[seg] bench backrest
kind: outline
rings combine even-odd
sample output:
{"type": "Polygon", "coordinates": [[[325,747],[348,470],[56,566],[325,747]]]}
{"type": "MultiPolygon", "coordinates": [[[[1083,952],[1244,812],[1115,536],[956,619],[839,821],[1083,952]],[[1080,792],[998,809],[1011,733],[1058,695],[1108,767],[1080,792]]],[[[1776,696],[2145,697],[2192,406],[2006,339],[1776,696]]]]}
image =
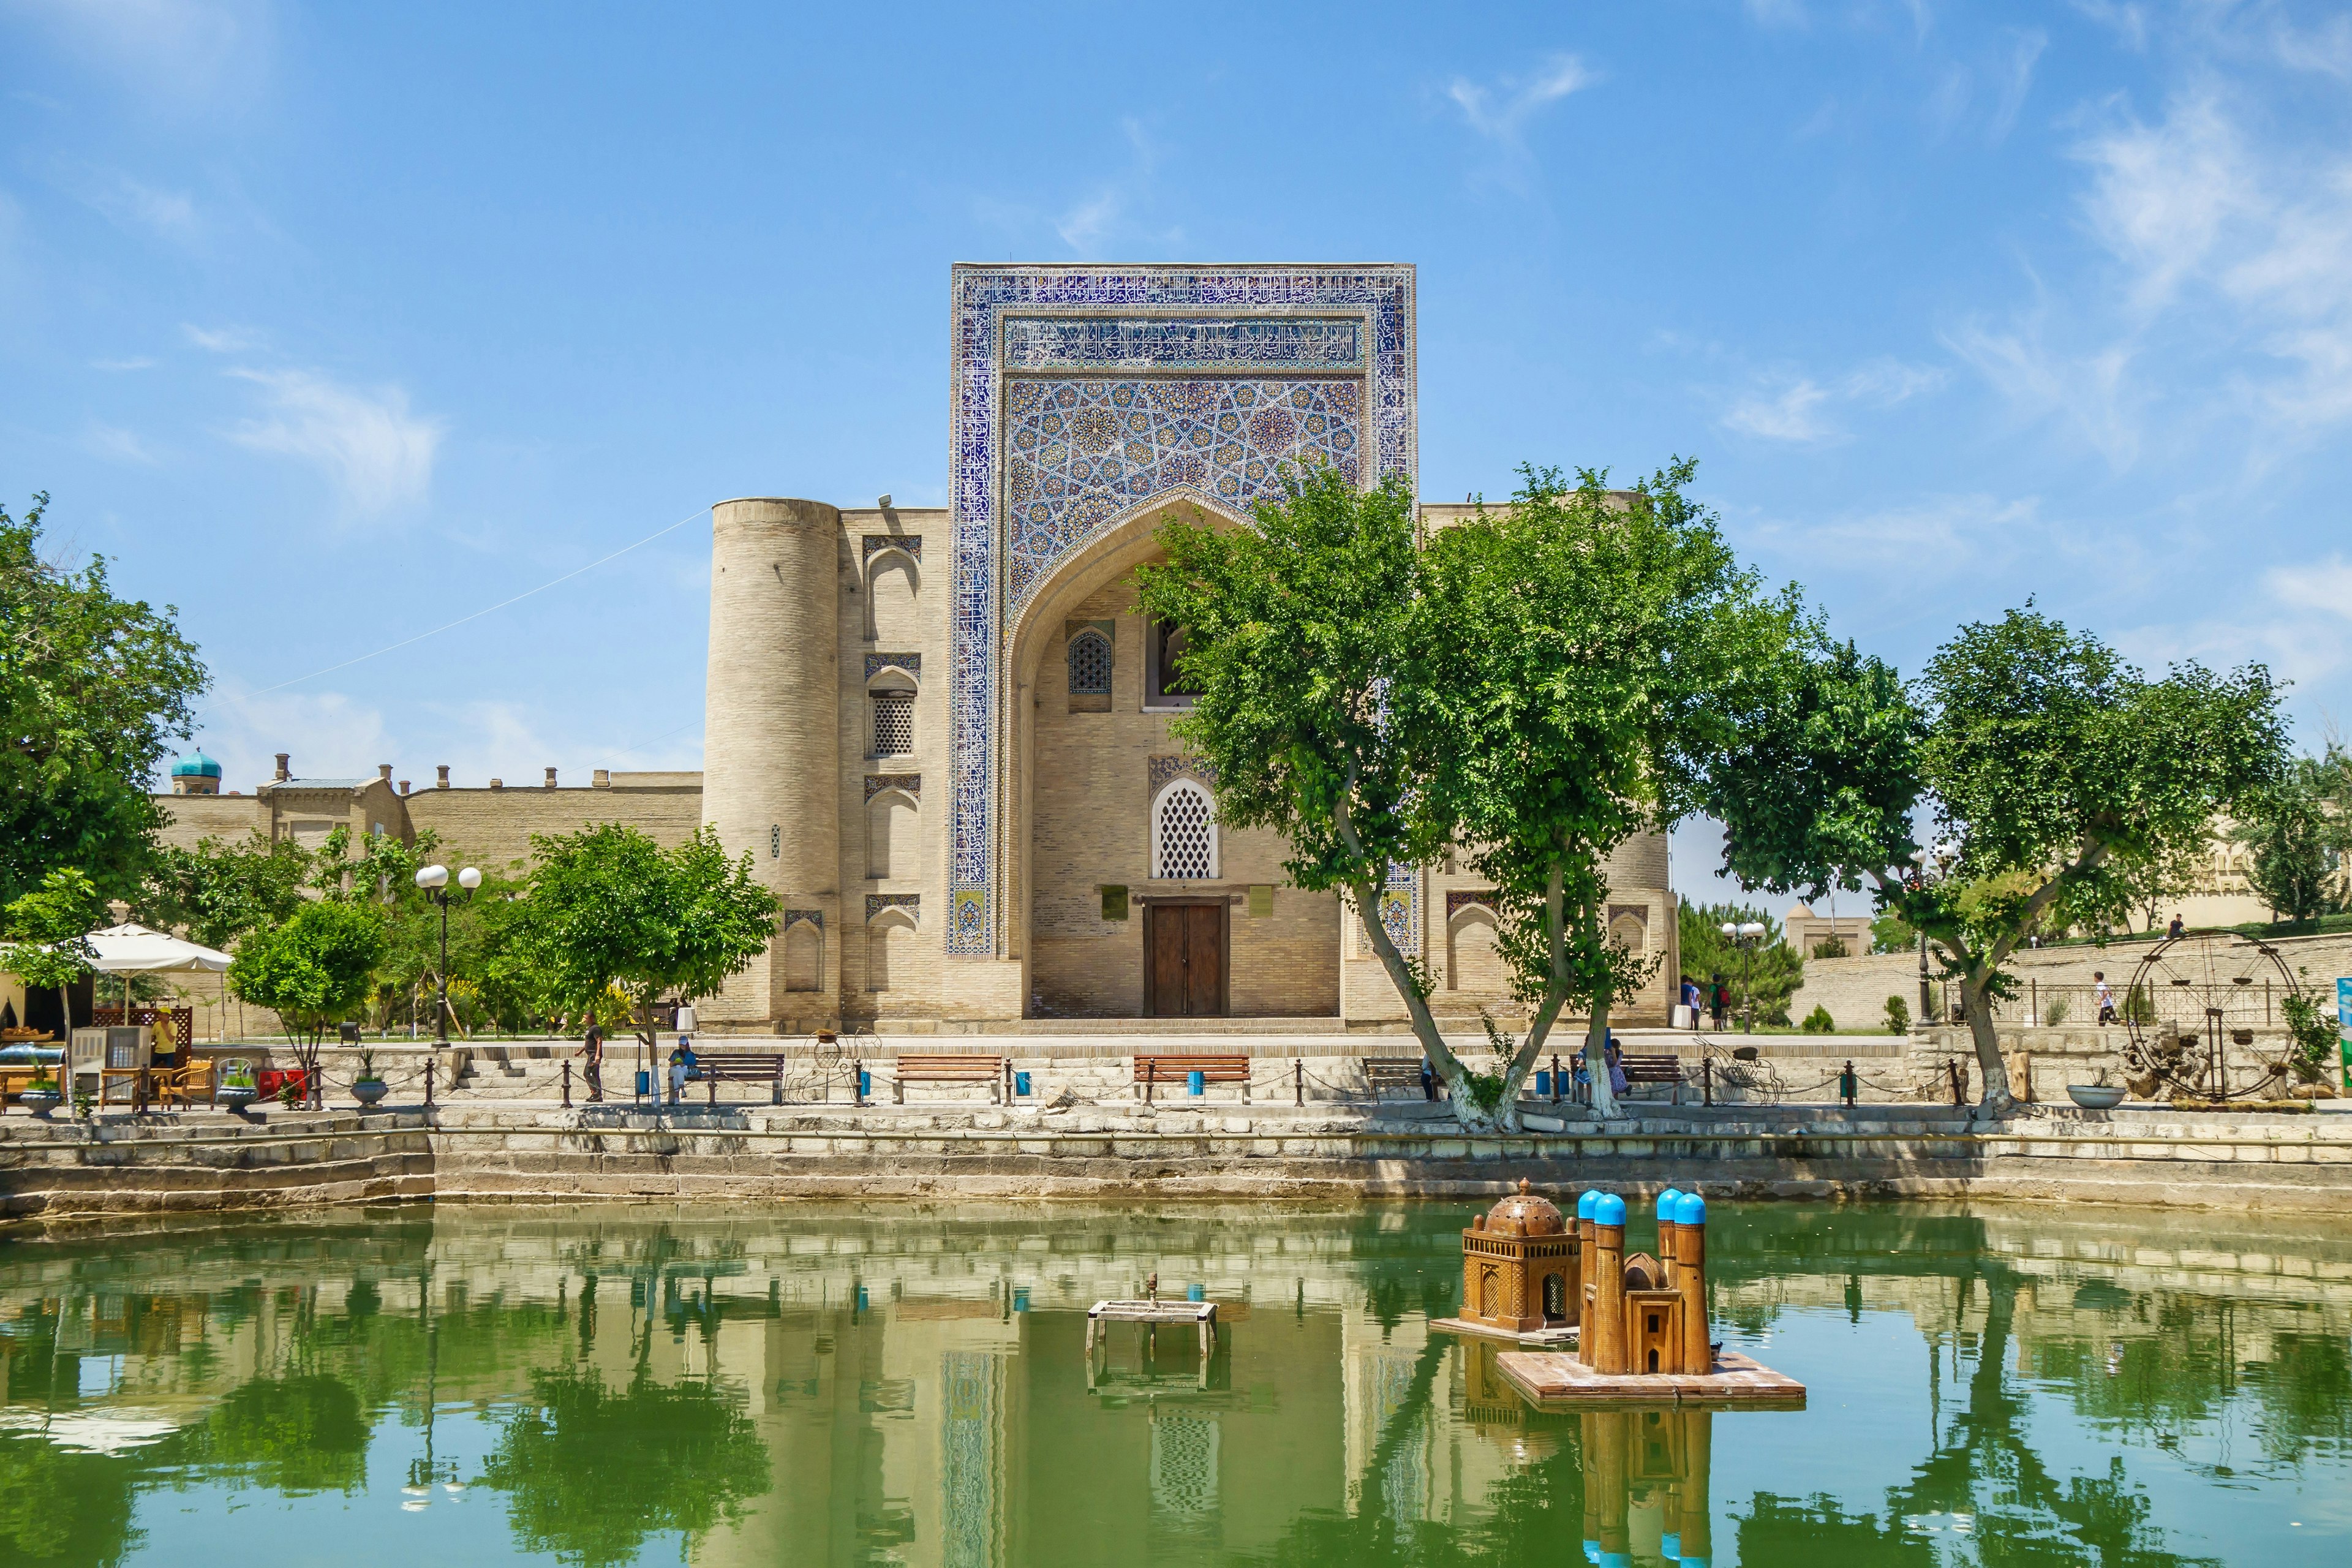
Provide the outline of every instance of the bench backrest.
{"type": "Polygon", "coordinates": [[[1181,1081],[1193,1072],[1202,1073],[1204,1080],[1230,1080],[1247,1078],[1253,1069],[1253,1058],[1247,1056],[1170,1055],[1135,1057],[1135,1073],[1138,1080],[1181,1081]]]}
{"type": "Polygon", "coordinates": [[[927,1069],[946,1068],[969,1068],[996,1072],[1001,1070],[1003,1058],[998,1056],[983,1056],[965,1054],[929,1056],[901,1054],[894,1059],[900,1071],[911,1068],[927,1069]]]}

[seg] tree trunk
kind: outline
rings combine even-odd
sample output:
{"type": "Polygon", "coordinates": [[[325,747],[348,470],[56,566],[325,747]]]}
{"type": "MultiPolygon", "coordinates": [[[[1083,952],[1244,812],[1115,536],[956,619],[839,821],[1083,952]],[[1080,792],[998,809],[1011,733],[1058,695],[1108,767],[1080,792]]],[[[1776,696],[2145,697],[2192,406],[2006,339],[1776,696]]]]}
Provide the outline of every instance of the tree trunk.
{"type": "Polygon", "coordinates": [[[1962,975],[1964,1005],[1981,1074],[1983,1091],[1979,1102],[1979,1108],[1997,1116],[2010,1114],[2016,1107],[1995,1032],[1988,992],[1992,972],[1971,965],[1962,975]]]}
{"type": "Polygon", "coordinates": [[[1480,1108],[1465,1088],[1470,1072],[1444,1042],[1412,971],[1380,919],[1381,888],[1356,888],[1350,894],[1370,944],[1405,1005],[1412,1030],[1434,1070],[1445,1083],[1457,1122],[1467,1131],[1519,1131],[1517,1110],[1507,1062],[1504,1095],[1491,1112],[1480,1108]]]}
{"type": "Polygon", "coordinates": [[[1592,1092],[1592,1110],[1596,1119],[1608,1120],[1622,1116],[1622,1108],[1615,1096],[1606,1052],[1608,1034],[1609,1005],[1606,1001],[1597,1001],[1592,1008],[1587,1032],[1585,1060],[1592,1092]]]}

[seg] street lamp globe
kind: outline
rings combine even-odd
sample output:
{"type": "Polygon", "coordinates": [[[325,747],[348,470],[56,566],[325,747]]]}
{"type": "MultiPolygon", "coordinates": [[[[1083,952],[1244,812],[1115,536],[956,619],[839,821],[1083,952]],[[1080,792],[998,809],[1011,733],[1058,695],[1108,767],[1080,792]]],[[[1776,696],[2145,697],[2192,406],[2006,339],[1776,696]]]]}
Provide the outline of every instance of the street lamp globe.
{"type": "Polygon", "coordinates": [[[1744,938],[1753,939],[1760,937],[1765,933],[1766,926],[1758,922],[1748,922],[1738,927],[1738,935],[1744,938]]]}
{"type": "Polygon", "coordinates": [[[421,889],[431,891],[445,888],[448,880],[448,872],[446,867],[437,864],[432,864],[420,868],[415,875],[415,885],[421,889]]]}
{"type": "Polygon", "coordinates": [[[461,889],[470,891],[478,888],[482,880],[482,874],[478,868],[467,867],[460,870],[457,877],[461,889]]]}
{"type": "Polygon", "coordinates": [[[1739,927],[1734,922],[1725,922],[1719,928],[1720,933],[1728,938],[1736,938],[1739,933],[1739,927]]]}

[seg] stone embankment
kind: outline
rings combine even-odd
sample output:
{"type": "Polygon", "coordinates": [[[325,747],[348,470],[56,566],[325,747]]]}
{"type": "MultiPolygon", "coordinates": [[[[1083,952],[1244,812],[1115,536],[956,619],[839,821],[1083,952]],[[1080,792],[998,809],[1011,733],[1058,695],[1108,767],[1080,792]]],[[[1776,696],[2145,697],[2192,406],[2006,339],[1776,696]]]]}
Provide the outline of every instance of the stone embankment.
{"type": "Polygon", "coordinates": [[[459,1106],[377,1112],[194,1112],[50,1124],[13,1116],[0,1121],[0,1215],[51,1220],[414,1200],[532,1202],[593,1199],[738,1202],[812,1198],[925,1200],[1131,1197],[1160,1201],[1485,1194],[1527,1174],[1548,1187],[1681,1185],[1727,1197],[1992,1197],[2352,1215],[2352,1114],[2035,1109],[2000,1122],[1931,1106],[1643,1108],[1642,1115],[1603,1123],[1531,1106],[1538,1130],[1513,1136],[1464,1136],[1442,1106],[1144,1106],[1124,1101],[1051,1110],[961,1105],[682,1108],[664,1114],[612,1107],[459,1106]]]}

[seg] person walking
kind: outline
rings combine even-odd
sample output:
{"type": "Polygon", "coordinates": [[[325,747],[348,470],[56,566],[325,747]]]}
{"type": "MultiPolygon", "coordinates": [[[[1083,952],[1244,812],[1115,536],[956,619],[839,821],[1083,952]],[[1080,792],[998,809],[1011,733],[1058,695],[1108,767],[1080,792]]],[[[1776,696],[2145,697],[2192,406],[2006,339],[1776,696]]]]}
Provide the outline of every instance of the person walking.
{"type": "Polygon", "coordinates": [[[2113,993],[2102,972],[2095,972],[2094,978],[2095,984],[2095,999],[2097,1011],[2096,1022],[2103,1026],[2111,1025],[2118,1020],[2113,993]]]}
{"type": "Polygon", "coordinates": [[[1712,991],[1710,1000],[1713,1026],[1718,1032],[1725,1028],[1730,1000],[1730,994],[1724,975],[1717,972],[1712,978],[1712,991]]]}
{"type": "Polygon", "coordinates": [[[604,1039],[600,1026],[592,1016],[585,1029],[582,1047],[575,1055],[583,1058],[583,1078],[588,1090],[587,1099],[592,1102],[601,1102],[604,1098],[601,1077],[601,1068],[604,1052],[604,1039]]]}

